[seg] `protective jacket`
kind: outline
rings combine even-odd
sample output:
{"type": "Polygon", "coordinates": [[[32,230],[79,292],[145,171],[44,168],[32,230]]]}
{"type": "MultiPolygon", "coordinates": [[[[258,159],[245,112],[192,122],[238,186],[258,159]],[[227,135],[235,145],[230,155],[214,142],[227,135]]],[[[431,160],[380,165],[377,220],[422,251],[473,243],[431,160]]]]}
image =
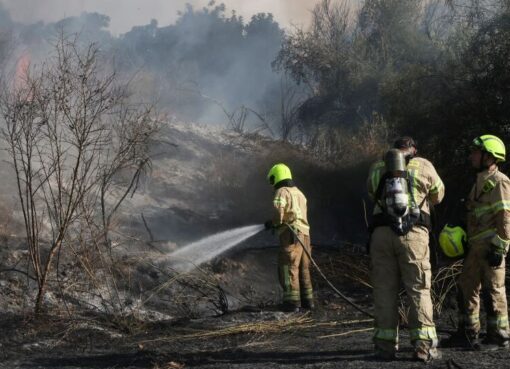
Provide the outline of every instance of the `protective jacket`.
{"type": "Polygon", "coordinates": [[[477,336],[481,328],[479,316],[480,304],[480,290],[482,290],[487,316],[487,334],[502,340],[508,340],[508,316],[505,283],[505,262],[504,258],[499,266],[495,267],[490,266],[488,262],[488,254],[496,249],[503,254],[507,253],[510,237],[510,179],[496,168],[478,173],[476,181],[471,191],[466,204],[467,210],[467,231],[469,247],[469,251],[464,261],[462,273],[459,278],[460,293],[459,300],[459,326],[472,336],[477,336]]]}
{"type": "Polygon", "coordinates": [[[469,195],[466,206],[468,211],[467,228],[468,237],[472,241],[487,239],[502,243],[507,247],[510,239],[510,181],[508,177],[497,169],[490,171],[486,170],[478,174],[476,181],[469,195]]]}
{"type": "MultiPolygon", "coordinates": [[[[309,235],[309,226],[307,216],[307,200],[303,193],[296,187],[281,187],[276,190],[273,201],[274,208],[276,209],[276,214],[273,223],[278,226],[284,223],[289,225],[298,232],[305,235],[309,235]]],[[[285,227],[277,227],[279,235],[280,234],[285,231],[285,227]]]]}

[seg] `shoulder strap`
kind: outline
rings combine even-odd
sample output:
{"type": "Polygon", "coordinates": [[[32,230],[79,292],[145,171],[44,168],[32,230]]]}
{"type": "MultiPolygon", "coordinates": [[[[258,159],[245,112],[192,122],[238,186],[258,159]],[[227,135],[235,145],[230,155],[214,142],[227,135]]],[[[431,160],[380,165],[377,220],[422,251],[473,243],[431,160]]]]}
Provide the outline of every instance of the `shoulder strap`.
{"type": "Polygon", "coordinates": [[[376,190],[374,200],[375,198],[375,202],[379,202],[379,200],[381,200],[382,193],[384,188],[384,186],[386,179],[388,179],[390,175],[387,171],[380,179],[376,190]]]}
{"type": "Polygon", "coordinates": [[[499,180],[496,178],[489,178],[484,182],[481,190],[479,195],[476,195],[476,193],[478,190],[476,187],[476,181],[475,183],[475,196],[474,200],[477,201],[485,194],[490,193],[497,185],[501,180],[499,180]]]}

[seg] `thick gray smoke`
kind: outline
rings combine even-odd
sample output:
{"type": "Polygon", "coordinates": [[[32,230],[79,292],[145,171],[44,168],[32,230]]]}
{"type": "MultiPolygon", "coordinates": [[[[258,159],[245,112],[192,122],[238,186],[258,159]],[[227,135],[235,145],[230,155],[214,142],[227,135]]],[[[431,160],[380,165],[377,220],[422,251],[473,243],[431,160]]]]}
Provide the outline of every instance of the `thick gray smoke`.
{"type": "MultiPolygon", "coordinates": [[[[282,93],[288,92],[289,86],[296,89],[288,80],[282,85],[283,76],[273,71],[271,64],[279,51],[284,32],[271,13],[259,13],[247,20],[223,6],[211,3],[205,7],[195,8],[190,4],[180,9],[173,24],[162,24],[153,19],[146,24],[135,26],[125,33],[115,37],[109,30],[112,20],[109,16],[98,13],[84,13],[78,16],[67,17],[51,23],[20,24],[16,22],[6,7],[0,7],[0,18],[3,24],[11,24],[0,36],[11,37],[18,50],[14,59],[28,55],[32,64],[41,61],[48,53],[58,33],[62,28],[66,34],[78,33],[81,43],[99,42],[105,56],[115,61],[118,73],[126,80],[131,80],[132,86],[142,100],[156,100],[160,108],[180,120],[227,124],[229,115],[235,114],[236,121],[242,120],[242,114],[247,114],[246,126],[264,123],[276,125],[275,121],[281,116],[281,103],[282,93]]],[[[243,12],[255,9],[244,5],[243,12]]]]}

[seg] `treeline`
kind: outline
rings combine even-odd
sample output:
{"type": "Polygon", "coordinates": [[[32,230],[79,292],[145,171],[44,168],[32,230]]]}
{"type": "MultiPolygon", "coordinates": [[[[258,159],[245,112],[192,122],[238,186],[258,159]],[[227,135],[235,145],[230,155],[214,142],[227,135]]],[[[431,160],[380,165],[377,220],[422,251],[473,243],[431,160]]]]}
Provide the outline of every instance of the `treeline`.
{"type": "MultiPolygon", "coordinates": [[[[280,95],[283,74],[272,69],[271,64],[279,51],[284,33],[271,14],[260,13],[247,20],[212,1],[206,7],[196,9],[189,5],[181,11],[175,24],[161,26],[154,20],[148,24],[134,27],[128,32],[117,37],[108,32],[110,17],[96,13],[84,13],[80,16],[66,18],[51,24],[38,23],[25,25],[14,22],[7,11],[0,6],[0,61],[8,59],[15,63],[21,52],[28,50],[34,64],[46,59],[61,31],[67,34],[79,34],[79,44],[87,45],[94,41],[100,46],[102,57],[112,62],[118,75],[123,77],[142,98],[154,100],[171,115],[183,120],[222,124],[226,121],[240,129],[245,125],[269,128],[276,123],[281,115],[280,95]]],[[[296,84],[284,80],[284,87],[296,84]]]]}
{"type": "Polygon", "coordinates": [[[116,38],[107,31],[110,19],[105,15],[90,13],[64,19],[56,23],[24,25],[14,23],[4,8],[0,7],[0,64],[13,59],[11,51],[27,46],[35,59],[52,43],[59,29],[80,34],[80,43],[98,42],[104,54],[114,61],[117,72],[128,79],[139,95],[155,99],[166,111],[180,119],[207,122],[226,122],[239,132],[258,126],[274,137],[305,144],[320,159],[332,162],[366,159],[374,155],[397,134],[410,134],[418,139],[421,150],[442,167],[449,170],[464,167],[467,147],[473,136],[490,132],[510,142],[509,122],[510,66],[510,0],[366,0],[357,5],[347,0],[323,0],[313,9],[311,25],[304,29],[283,30],[270,14],[257,14],[248,21],[214,2],[201,9],[185,8],[174,25],[161,26],[156,22],[137,27],[116,38]]]}
{"type": "Polygon", "coordinates": [[[452,176],[463,175],[468,167],[466,161],[467,149],[473,137],[489,132],[498,135],[510,145],[510,1],[504,0],[365,0],[358,10],[350,7],[349,2],[324,0],[313,10],[313,22],[309,30],[298,30],[287,36],[274,66],[291,74],[296,81],[309,86],[314,95],[300,106],[299,117],[307,126],[323,125],[333,132],[350,127],[355,133],[362,125],[377,126],[383,120],[388,131],[387,139],[397,134],[407,134],[417,137],[422,151],[452,176]]]}

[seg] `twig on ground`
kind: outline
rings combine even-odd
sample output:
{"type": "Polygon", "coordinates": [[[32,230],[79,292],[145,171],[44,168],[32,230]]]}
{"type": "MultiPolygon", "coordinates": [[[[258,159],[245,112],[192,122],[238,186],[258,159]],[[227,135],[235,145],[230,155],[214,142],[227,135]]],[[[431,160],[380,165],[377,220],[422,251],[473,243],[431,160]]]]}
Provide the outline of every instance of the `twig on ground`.
{"type": "Polygon", "coordinates": [[[358,333],[364,332],[371,331],[373,330],[372,326],[371,328],[366,328],[354,330],[349,331],[335,334],[326,335],[322,336],[319,336],[316,338],[321,339],[328,338],[337,337],[358,333]]]}

